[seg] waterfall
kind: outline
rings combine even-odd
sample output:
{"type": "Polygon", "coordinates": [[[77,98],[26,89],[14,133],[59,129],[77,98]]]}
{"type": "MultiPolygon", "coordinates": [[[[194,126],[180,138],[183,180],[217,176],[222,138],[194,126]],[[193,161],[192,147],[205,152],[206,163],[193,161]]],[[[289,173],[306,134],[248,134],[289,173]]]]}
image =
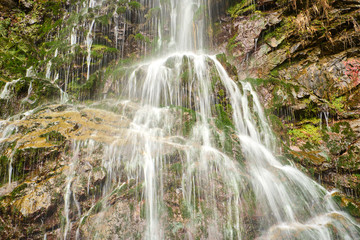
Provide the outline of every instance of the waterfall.
{"type": "MultiPolygon", "coordinates": [[[[138,2],[154,11],[153,20],[142,25],[142,30],[151,30],[157,37],[158,54],[151,59],[127,68],[125,74],[117,77],[122,90],[119,98],[123,107],[123,115],[130,123],[120,140],[105,146],[101,166],[108,172],[100,200],[103,211],[92,213],[95,206],[78,218],[77,238],[88,237],[85,232],[92,232],[91,238],[103,239],[100,230],[112,213],[105,212],[112,207],[108,202],[112,195],[134,181],[139,187],[135,196],[141,200],[136,204],[141,205],[145,221],[141,239],[169,239],[174,236],[169,234],[179,228],[183,229],[180,238],[193,239],[324,239],[360,239],[360,226],[347,214],[339,209],[328,191],[295,168],[292,163],[278,160],[273,153],[276,148],[273,135],[256,93],[249,83],[234,81],[216,56],[207,53],[208,42],[206,31],[210,23],[207,16],[211,16],[208,1],[204,0],[174,0],[168,1],[152,0],[139,0],[138,2]],[[170,217],[166,210],[176,205],[182,212],[182,217],[170,217]],[[92,221],[88,220],[91,214],[96,214],[92,221]]],[[[69,238],[72,224],[70,220],[71,185],[75,175],[74,167],[80,145],[76,145],[75,156],[67,180],[64,211],[65,215],[64,239],[69,238]]],[[[87,47],[87,79],[90,74],[92,32],[95,25],[92,20],[86,37],[87,47]]],[[[126,219],[137,219],[135,210],[131,216],[122,216],[126,219]]],[[[95,7],[98,1],[90,1],[89,7],[95,7]]],[[[116,35],[119,28],[117,24],[115,28],[116,35]]]]}

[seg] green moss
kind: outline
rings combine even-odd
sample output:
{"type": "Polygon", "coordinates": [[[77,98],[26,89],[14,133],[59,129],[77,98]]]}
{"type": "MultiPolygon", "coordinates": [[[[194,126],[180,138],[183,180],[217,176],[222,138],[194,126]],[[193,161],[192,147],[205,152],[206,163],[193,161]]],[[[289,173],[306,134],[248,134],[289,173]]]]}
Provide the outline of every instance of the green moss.
{"type": "Polygon", "coordinates": [[[100,23],[104,25],[107,25],[111,23],[112,17],[111,15],[103,15],[96,18],[96,23],[100,23]]]}
{"type": "Polygon", "coordinates": [[[188,66],[189,61],[187,57],[184,57],[183,60],[181,68],[180,78],[182,83],[184,84],[188,84],[190,81],[190,79],[189,79],[191,75],[189,71],[190,71],[189,67],[188,66]]]}
{"type": "Polygon", "coordinates": [[[103,205],[102,201],[98,201],[95,205],[92,211],[94,215],[95,214],[98,213],[102,210],[103,206],[103,205]]]}
{"type": "Polygon", "coordinates": [[[354,203],[349,202],[345,209],[353,216],[360,217],[360,211],[358,207],[353,204],[354,203]]]}
{"type": "Polygon", "coordinates": [[[235,48],[242,43],[236,41],[236,39],[238,35],[236,33],[234,36],[230,38],[226,47],[228,53],[231,54],[233,53],[234,48],[235,48]]]}
{"type": "Polygon", "coordinates": [[[173,219],[174,218],[174,214],[173,210],[171,206],[167,206],[167,214],[170,219],[173,219]]]}
{"type": "Polygon", "coordinates": [[[332,141],[328,141],[326,145],[332,155],[338,155],[341,151],[343,148],[339,143],[337,140],[330,140],[332,141]]]}
{"type": "Polygon", "coordinates": [[[75,97],[76,99],[83,100],[89,99],[95,95],[96,95],[96,91],[102,88],[98,84],[103,84],[102,77],[102,71],[98,71],[90,75],[89,80],[88,80],[83,83],[80,81],[72,81],[68,86],[68,93],[69,93],[75,97]]]}
{"type": "Polygon", "coordinates": [[[228,127],[234,128],[232,121],[230,117],[231,115],[231,107],[230,105],[226,107],[226,110],[223,105],[217,104],[215,106],[215,110],[217,114],[217,118],[215,119],[215,123],[217,127],[218,128],[222,130],[223,130],[228,127]]]}
{"type": "Polygon", "coordinates": [[[232,18],[236,18],[241,15],[251,13],[255,11],[256,9],[256,8],[255,4],[251,4],[254,2],[250,0],[241,0],[240,3],[237,4],[233,6],[228,9],[228,13],[230,14],[232,18]]]}
{"type": "Polygon", "coordinates": [[[88,216],[86,216],[82,219],[81,224],[82,225],[84,225],[86,223],[88,216]]]}
{"type": "Polygon", "coordinates": [[[336,133],[340,133],[344,135],[350,142],[354,140],[356,137],[356,135],[348,122],[337,122],[339,123],[335,123],[331,128],[332,131],[336,133]]]}
{"type": "Polygon", "coordinates": [[[38,167],[38,164],[45,160],[53,160],[58,156],[59,152],[55,150],[49,152],[44,148],[26,148],[24,149],[16,149],[12,157],[12,164],[13,168],[12,181],[16,181],[25,179],[26,176],[32,171],[38,167]]]}
{"type": "Polygon", "coordinates": [[[5,86],[7,81],[1,78],[0,79],[0,90],[5,86]]]}
{"type": "Polygon", "coordinates": [[[180,210],[181,214],[184,219],[189,219],[191,216],[189,210],[188,205],[183,199],[180,204],[180,210]]]}
{"type": "Polygon", "coordinates": [[[154,8],[149,9],[149,10],[146,15],[145,17],[148,19],[151,19],[152,17],[156,17],[160,16],[161,12],[161,9],[158,7],[154,8]]]}
{"type": "Polygon", "coordinates": [[[271,71],[270,74],[271,76],[276,78],[279,77],[279,73],[278,70],[275,69],[271,71]]]}
{"type": "Polygon", "coordinates": [[[345,103],[346,99],[344,96],[341,97],[333,99],[330,103],[330,107],[336,110],[338,112],[336,113],[340,113],[344,112],[345,103]]]}
{"type": "Polygon", "coordinates": [[[175,163],[171,165],[170,170],[171,171],[177,175],[180,176],[182,175],[182,163],[178,162],[179,163],[175,163]]]}
{"type": "Polygon", "coordinates": [[[140,205],[140,218],[142,219],[146,219],[146,206],[145,201],[144,203],[140,205]]]}
{"type": "Polygon", "coordinates": [[[138,10],[142,8],[142,7],[141,3],[134,1],[132,1],[128,3],[129,6],[133,9],[134,9],[138,10]]]}
{"type": "Polygon", "coordinates": [[[141,201],[141,196],[140,192],[141,193],[143,189],[143,187],[141,184],[135,185],[134,183],[134,187],[129,188],[127,192],[126,190],[123,195],[125,198],[130,199],[136,199],[137,201],[141,201]]]}
{"type": "Polygon", "coordinates": [[[140,41],[149,43],[150,41],[150,39],[149,38],[144,36],[143,34],[139,33],[137,33],[134,37],[134,38],[136,41],[140,41]]]}
{"type": "Polygon", "coordinates": [[[99,58],[103,57],[103,54],[108,53],[118,53],[118,50],[115,48],[110,47],[103,45],[99,45],[93,44],[91,50],[92,50],[91,55],[94,57],[99,58]]]}
{"type": "Polygon", "coordinates": [[[25,12],[24,9],[15,7],[11,12],[3,11],[5,19],[0,22],[0,44],[2,47],[0,50],[0,75],[11,78],[16,78],[24,76],[28,67],[32,66],[36,66],[40,64],[40,60],[44,57],[44,51],[43,46],[38,43],[44,41],[46,37],[51,37],[51,32],[56,33],[56,28],[62,20],[61,17],[63,13],[63,0],[55,1],[44,0],[40,1],[33,1],[31,10],[25,12]],[[7,16],[11,14],[11,18],[7,16]]]}
{"type": "Polygon", "coordinates": [[[19,196],[20,194],[21,196],[21,192],[28,186],[26,185],[28,184],[24,183],[18,186],[11,192],[11,196],[13,199],[19,196]]]}
{"type": "Polygon", "coordinates": [[[8,181],[8,172],[9,158],[8,160],[7,156],[3,155],[0,158],[0,183],[2,184],[8,181]]]}
{"type": "Polygon", "coordinates": [[[288,132],[290,138],[293,142],[297,142],[299,140],[305,141],[305,142],[309,141],[314,144],[318,145],[321,142],[322,138],[321,132],[319,127],[314,127],[316,126],[309,124],[305,124],[307,125],[304,125],[300,128],[290,129],[288,132]]]}
{"type": "Polygon", "coordinates": [[[246,78],[244,81],[250,82],[252,85],[253,86],[255,87],[267,84],[268,82],[269,84],[269,80],[268,79],[256,78],[246,78]]]}
{"type": "MultiPolygon", "coordinates": [[[[226,70],[227,72],[234,81],[238,81],[238,74],[236,66],[232,64],[229,62],[227,57],[225,53],[221,53],[223,54],[218,54],[217,53],[216,58],[222,65],[226,70]]],[[[218,73],[216,69],[216,67],[213,71],[212,69],[212,77],[218,78],[218,73]]]]}
{"type": "Polygon", "coordinates": [[[272,113],[268,113],[265,115],[268,115],[268,120],[269,118],[271,125],[272,130],[277,133],[279,137],[276,140],[279,145],[285,144],[289,144],[289,135],[288,137],[287,132],[286,125],[283,124],[282,119],[278,116],[272,113]]]}
{"type": "Polygon", "coordinates": [[[125,6],[119,6],[117,9],[117,14],[122,14],[126,13],[127,7],[125,6]]]}
{"type": "Polygon", "coordinates": [[[186,108],[181,108],[182,114],[182,132],[184,136],[189,136],[191,133],[193,127],[196,122],[197,117],[196,116],[196,112],[193,110],[186,108]]]}
{"type": "Polygon", "coordinates": [[[46,138],[46,141],[52,143],[59,144],[64,142],[66,138],[59,132],[53,130],[53,131],[40,135],[40,137],[42,137],[46,138]]]}
{"type": "Polygon", "coordinates": [[[333,195],[335,196],[332,196],[332,199],[339,205],[341,205],[342,201],[342,200],[341,196],[337,195],[333,195]]]}

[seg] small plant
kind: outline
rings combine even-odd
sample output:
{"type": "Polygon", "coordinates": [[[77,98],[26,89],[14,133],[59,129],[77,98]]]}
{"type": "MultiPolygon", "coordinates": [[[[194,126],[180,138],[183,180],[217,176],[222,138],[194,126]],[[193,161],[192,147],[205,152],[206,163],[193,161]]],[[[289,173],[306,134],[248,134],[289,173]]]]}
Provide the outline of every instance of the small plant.
{"type": "Polygon", "coordinates": [[[230,38],[226,48],[227,48],[228,53],[232,54],[231,53],[233,52],[234,48],[235,48],[240,44],[242,44],[236,40],[236,39],[238,35],[236,34],[231,38],[230,38]]]}
{"type": "Polygon", "coordinates": [[[144,36],[143,34],[139,33],[137,33],[134,37],[135,40],[138,41],[148,42],[149,43],[150,42],[149,38],[144,36]]]}
{"type": "Polygon", "coordinates": [[[330,104],[332,108],[333,108],[339,113],[340,113],[344,112],[345,104],[345,98],[343,95],[342,97],[336,98],[332,100],[330,104]]]}

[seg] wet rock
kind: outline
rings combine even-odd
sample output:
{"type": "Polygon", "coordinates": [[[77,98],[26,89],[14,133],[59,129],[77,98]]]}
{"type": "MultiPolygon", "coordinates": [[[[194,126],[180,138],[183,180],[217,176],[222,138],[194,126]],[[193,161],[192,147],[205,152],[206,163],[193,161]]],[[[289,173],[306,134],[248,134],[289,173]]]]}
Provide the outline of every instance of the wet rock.
{"type": "MultiPolygon", "coordinates": [[[[266,53],[266,55],[261,55],[263,54],[262,50],[256,54],[254,58],[252,58],[250,64],[249,68],[251,69],[251,72],[256,74],[260,77],[264,77],[273,69],[277,66],[285,62],[288,57],[288,50],[286,49],[279,49],[279,50],[271,52],[266,53]]],[[[270,48],[264,47],[268,49],[270,48]]]]}
{"type": "Polygon", "coordinates": [[[131,203],[127,201],[117,201],[115,204],[110,206],[103,212],[87,217],[84,224],[81,228],[81,236],[85,238],[91,238],[98,237],[108,239],[134,239],[141,238],[141,233],[143,233],[145,226],[145,222],[141,215],[141,203],[131,203]],[[102,222],[101,219],[106,219],[106,223],[102,222]]]}
{"type": "MultiPolygon", "coordinates": [[[[299,151],[292,151],[291,154],[300,160],[301,164],[303,165],[307,165],[308,167],[313,166],[319,167],[319,170],[324,170],[322,171],[328,170],[331,166],[331,165],[327,163],[327,159],[319,154],[319,152],[315,152],[299,151]]],[[[299,148],[296,150],[300,150],[299,148]]]]}
{"type": "Polygon", "coordinates": [[[94,185],[98,185],[102,183],[103,182],[104,182],[106,176],[106,172],[103,168],[99,168],[92,171],[92,181],[94,185]]]}
{"type": "MultiPolygon", "coordinates": [[[[4,142],[13,142],[15,154],[5,148],[1,153],[8,158],[12,156],[13,176],[20,180],[10,188],[6,185],[1,189],[0,204],[0,216],[6,221],[28,221],[32,223],[22,225],[18,228],[8,229],[0,234],[1,238],[6,238],[10,236],[20,236],[24,228],[30,228],[34,230],[27,232],[28,236],[40,237],[44,234],[37,230],[42,219],[48,219],[42,226],[47,229],[54,229],[49,233],[49,237],[56,235],[62,218],[57,214],[63,214],[65,198],[64,197],[69,185],[71,191],[70,200],[77,203],[69,206],[71,212],[86,211],[91,208],[93,199],[99,198],[100,190],[104,185],[107,178],[107,170],[100,166],[104,151],[103,144],[107,144],[107,139],[114,137],[110,142],[120,145],[126,143],[118,136],[125,136],[122,128],[128,127],[128,120],[123,116],[107,111],[96,109],[91,109],[79,106],[78,109],[70,105],[50,105],[45,106],[22,119],[8,120],[13,124],[17,125],[17,131],[3,139],[4,142]],[[81,147],[78,154],[74,154],[72,147],[78,143],[81,147]],[[96,120],[101,118],[101,124],[96,120]]],[[[8,174],[9,161],[5,165],[7,170],[3,173],[8,174]]],[[[76,215],[70,214],[69,219],[73,219],[76,215]]],[[[9,176],[3,177],[1,179],[7,180],[9,176]]]]}
{"type": "Polygon", "coordinates": [[[24,112],[46,103],[51,102],[60,98],[60,89],[55,85],[47,80],[39,79],[27,78],[23,78],[7,83],[0,91],[0,118],[4,119],[10,116],[24,112]]]}
{"type": "Polygon", "coordinates": [[[39,184],[36,186],[27,187],[26,192],[22,194],[26,195],[22,197],[14,202],[12,207],[16,207],[22,215],[26,218],[35,217],[35,214],[40,215],[45,213],[49,210],[52,205],[52,195],[60,192],[59,189],[53,188],[54,183],[54,179],[51,179],[46,182],[42,184],[39,184]]]}
{"type": "Polygon", "coordinates": [[[339,206],[345,210],[346,210],[353,216],[359,218],[360,216],[360,206],[358,203],[347,197],[343,194],[339,192],[336,191],[332,193],[332,197],[339,205],[339,206]]]}

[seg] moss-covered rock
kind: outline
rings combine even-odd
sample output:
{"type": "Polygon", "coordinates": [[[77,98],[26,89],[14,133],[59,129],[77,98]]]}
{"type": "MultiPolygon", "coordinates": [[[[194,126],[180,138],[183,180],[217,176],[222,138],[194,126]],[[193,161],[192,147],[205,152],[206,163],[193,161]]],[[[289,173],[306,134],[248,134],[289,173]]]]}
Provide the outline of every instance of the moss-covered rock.
{"type": "Polygon", "coordinates": [[[2,87],[0,97],[0,118],[4,119],[16,114],[20,114],[27,111],[35,108],[40,105],[55,101],[60,99],[60,89],[55,85],[47,80],[43,79],[25,77],[14,81],[8,82],[2,87]]]}
{"type": "MultiPolygon", "coordinates": [[[[228,59],[236,65],[241,80],[249,81],[257,90],[275,131],[281,138],[279,142],[286,157],[291,159],[316,180],[320,181],[330,188],[337,187],[356,202],[359,198],[357,174],[359,170],[359,141],[358,120],[360,116],[359,93],[359,59],[360,47],[358,25],[360,18],[356,2],[335,0],[331,1],[266,1],[233,1],[228,16],[223,18],[222,31],[218,30],[218,46],[233,57],[228,59]]],[[[356,209],[350,204],[348,209],[350,213],[357,217],[356,209]]]]}

